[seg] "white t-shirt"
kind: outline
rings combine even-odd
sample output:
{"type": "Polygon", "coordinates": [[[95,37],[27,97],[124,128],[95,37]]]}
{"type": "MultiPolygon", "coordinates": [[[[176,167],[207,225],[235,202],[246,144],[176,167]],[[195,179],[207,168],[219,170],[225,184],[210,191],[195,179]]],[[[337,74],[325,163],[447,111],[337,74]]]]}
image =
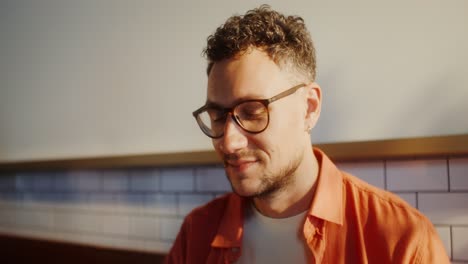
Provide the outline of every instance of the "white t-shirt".
{"type": "Polygon", "coordinates": [[[311,254],[303,235],[302,231],[307,211],[291,217],[285,218],[274,218],[266,217],[256,210],[254,206],[248,206],[245,213],[243,238],[242,243],[241,256],[236,263],[240,264],[265,263],[311,263],[311,254]]]}

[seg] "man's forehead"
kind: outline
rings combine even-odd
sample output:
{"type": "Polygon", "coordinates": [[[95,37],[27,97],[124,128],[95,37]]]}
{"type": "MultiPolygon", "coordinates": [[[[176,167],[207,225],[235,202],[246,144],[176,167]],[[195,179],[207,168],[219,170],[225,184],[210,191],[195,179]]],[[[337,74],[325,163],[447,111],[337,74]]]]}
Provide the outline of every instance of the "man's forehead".
{"type": "Polygon", "coordinates": [[[236,88],[235,91],[232,87],[221,86],[217,87],[213,87],[208,89],[206,103],[222,107],[231,107],[241,102],[254,99],[264,99],[268,98],[268,93],[265,91],[264,93],[260,92],[260,89],[255,89],[255,87],[236,88]]]}
{"type": "Polygon", "coordinates": [[[268,98],[289,85],[285,73],[279,67],[264,51],[254,50],[241,56],[217,62],[214,64],[208,77],[207,102],[210,102],[225,106],[232,104],[238,101],[253,99],[263,99],[268,98]]]}

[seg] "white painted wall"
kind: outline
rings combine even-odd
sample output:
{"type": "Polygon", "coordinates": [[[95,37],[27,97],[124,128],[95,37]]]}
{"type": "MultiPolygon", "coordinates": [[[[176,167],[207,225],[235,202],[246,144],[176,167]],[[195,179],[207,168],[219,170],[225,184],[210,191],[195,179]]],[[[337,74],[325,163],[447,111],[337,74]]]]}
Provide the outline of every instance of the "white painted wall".
{"type": "MultiPolygon", "coordinates": [[[[230,15],[244,12],[264,2],[257,1],[134,1],[112,0],[85,1],[22,0],[0,1],[0,160],[5,161],[106,155],[184,151],[211,149],[210,140],[201,133],[191,115],[192,111],[204,103],[206,81],[204,60],[201,56],[206,37],[230,15]]],[[[313,140],[320,143],[468,133],[468,105],[465,101],[468,93],[468,0],[396,1],[347,1],[275,0],[266,2],[286,14],[299,14],[305,19],[315,41],[318,54],[318,81],[324,92],[324,107],[319,125],[313,132],[313,140]]]]}

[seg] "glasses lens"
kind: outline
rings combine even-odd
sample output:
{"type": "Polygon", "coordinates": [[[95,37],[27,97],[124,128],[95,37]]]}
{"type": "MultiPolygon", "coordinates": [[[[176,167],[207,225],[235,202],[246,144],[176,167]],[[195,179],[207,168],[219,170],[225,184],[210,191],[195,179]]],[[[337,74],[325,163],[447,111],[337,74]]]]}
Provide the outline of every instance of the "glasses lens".
{"type": "MultiPolygon", "coordinates": [[[[235,107],[233,111],[233,115],[237,122],[244,130],[254,133],[263,131],[268,124],[269,119],[267,107],[263,103],[255,101],[249,101],[240,104],[235,107]]],[[[222,110],[214,108],[209,108],[197,114],[197,122],[204,133],[210,137],[214,138],[221,137],[224,132],[227,117],[228,113],[222,110]]]]}
{"type": "Polygon", "coordinates": [[[253,132],[259,132],[265,129],[268,123],[268,110],[266,106],[260,102],[256,101],[250,101],[242,103],[235,107],[234,111],[234,115],[236,119],[239,123],[246,131],[253,132]]]}
{"type": "Polygon", "coordinates": [[[223,134],[226,118],[226,114],[219,110],[215,109],[207,109],[202,112],[200,112],[197,118],[197,120],[201,128],[205,134],[211,137],[218,137],[223,134]]]}

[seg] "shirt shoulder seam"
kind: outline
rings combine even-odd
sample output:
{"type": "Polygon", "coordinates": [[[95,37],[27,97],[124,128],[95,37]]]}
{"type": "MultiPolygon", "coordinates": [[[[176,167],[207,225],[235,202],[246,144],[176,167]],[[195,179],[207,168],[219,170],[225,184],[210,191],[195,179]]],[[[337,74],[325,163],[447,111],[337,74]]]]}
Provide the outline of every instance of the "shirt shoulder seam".
{"type": "MultiPolygon", "coordinates": [[[[418,210],[410,205],[395,194],[383,189],[381,190],[373,190],[373,188],[378,188],[371,185],[367,186],[362,186],[361,184],[357,184],[348,178],[350,175],[348,173],[342,172],[344,174],[343,177],[344,184],[346,185],[346,183],[350,184],[360,191],[368,194],[379,199],[384,202],[398,207],[415,215],[419,218],[422,218],[423,216],[418,210]],[[399,200],[392,199],[396,198],[399,200]]],[[[367,184],[369,183],[364,183],[367,184]]]]}

